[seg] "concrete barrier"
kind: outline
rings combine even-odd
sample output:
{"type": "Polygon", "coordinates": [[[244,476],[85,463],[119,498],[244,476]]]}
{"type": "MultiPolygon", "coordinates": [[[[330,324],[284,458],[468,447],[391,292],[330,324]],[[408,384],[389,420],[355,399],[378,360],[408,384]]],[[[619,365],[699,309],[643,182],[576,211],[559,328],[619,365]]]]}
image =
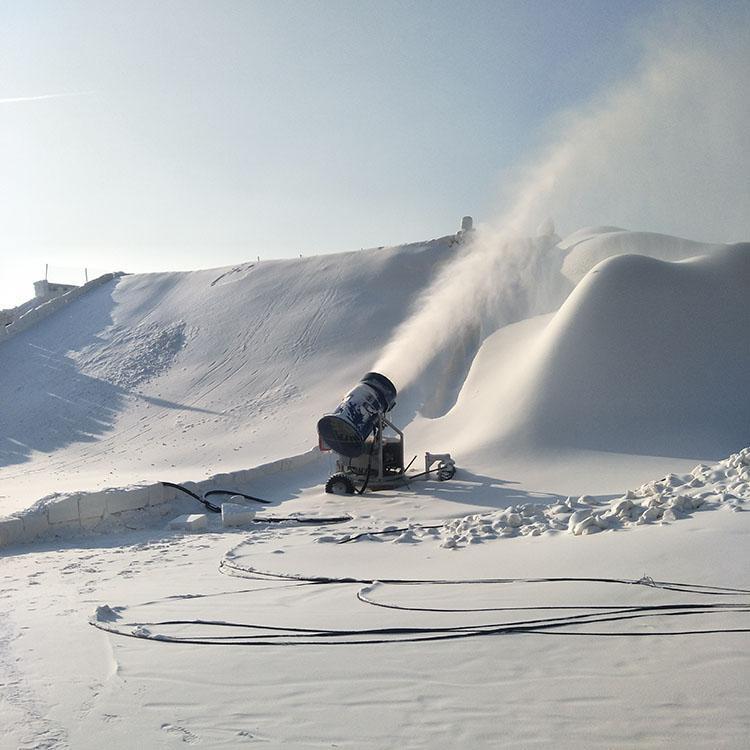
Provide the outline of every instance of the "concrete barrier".
{"type": "MultiPolygon", "coordinates": [[[[63,536],[68,537],[76,533],[104,531],[117,525],[117,521],[148,513],[166,515],[175,511],[170,506],[186,499],[183,493],[158,483],[118,488],[110,488],[94,492],[56,493],[42,498],[27,510],[0,519],[0,548],[63,536]]],[[[238,489],[256,479],[301,468],[318,460],[321,454],[316,446],[308,452],[247,469],[215,475],[199,482],[183,482],[182,484],[198,494],[214,489],[238,489]]]]}

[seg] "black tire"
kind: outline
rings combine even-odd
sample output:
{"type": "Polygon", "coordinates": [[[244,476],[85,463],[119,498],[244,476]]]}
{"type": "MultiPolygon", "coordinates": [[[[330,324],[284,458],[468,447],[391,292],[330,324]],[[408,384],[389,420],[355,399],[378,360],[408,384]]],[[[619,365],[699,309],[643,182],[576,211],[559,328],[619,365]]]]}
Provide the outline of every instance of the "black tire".
{"type": "Polygon", "coordinates": [[[455,474],[455,466],[451,464],[444,464],[441,462],[438,467],[437,475],[438,481],[447,481],[453,478],[455,474]]]}
{"type": "Polygon", "coordinates": [[[355,493],[355,488],[353,482],[346,474],[340,473],[336,473],[329,478],[326,483],[325,488],[326,493],[341,495],[350,495],[355,493]]]}

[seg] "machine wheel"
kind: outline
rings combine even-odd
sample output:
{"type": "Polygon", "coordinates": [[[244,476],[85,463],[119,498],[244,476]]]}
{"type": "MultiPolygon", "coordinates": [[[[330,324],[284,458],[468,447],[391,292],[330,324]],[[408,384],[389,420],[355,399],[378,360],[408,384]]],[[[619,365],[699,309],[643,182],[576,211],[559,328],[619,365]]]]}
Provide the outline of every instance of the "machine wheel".
{"type": "Polygon", "coordinates": [[[332,494],[340,495],[355,494],[355,488],[352,481],[346,474],[340,473],[336,473],[327,480],[325,487],[325,492],[332,494]]]}
{"type": "Polygon", "coordinates": [[[441,462],[438,467],[437,473],[437,477],[439,481],[447,481],[453,478],[455,474],[455,465],[441,462]]]}

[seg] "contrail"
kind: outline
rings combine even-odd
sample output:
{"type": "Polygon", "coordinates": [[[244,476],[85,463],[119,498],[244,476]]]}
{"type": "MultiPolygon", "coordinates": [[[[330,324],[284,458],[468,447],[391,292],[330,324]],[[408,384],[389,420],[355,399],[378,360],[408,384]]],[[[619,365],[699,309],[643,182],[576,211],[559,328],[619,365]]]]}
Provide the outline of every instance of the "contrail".
{"type": "Polygon", "coordinates": [[[86,91],[84,92],[55,93],[24,97],[0,98],[0,104],[20,103],[38,101],[50,99],[85,96],[95,93],[92,91],[86,91]]]}

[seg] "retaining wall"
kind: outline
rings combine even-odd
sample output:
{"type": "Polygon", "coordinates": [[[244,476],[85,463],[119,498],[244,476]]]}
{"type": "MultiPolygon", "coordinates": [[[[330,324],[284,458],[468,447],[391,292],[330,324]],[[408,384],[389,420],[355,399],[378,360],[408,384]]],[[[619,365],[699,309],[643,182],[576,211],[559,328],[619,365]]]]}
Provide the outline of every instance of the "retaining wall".
{"type": "MultiPolygon", "coordinates": [[[[6,326],[0,326],[0,342],[5,340],[27,329],[88,292],[116,278],[126,275],[122,272],[106,274],[90,281],[85,284],[59,296],[50,299],[34,307],[21,315],[12,323],[6,326]]],[[[24,303],[21,308],[30,303],[24,303]]]]}
{"type": "MultiPolygon", "coordinates": [[[[150,512],[159,511],[165,516],[175,500],[186,497],[176,489],[157,483],[118,488],[110,488],[95,492],[83,492],[48,495],[28,509],[0,519],[0,548],[41,540],[87,532],[105,531],[125,518],[131,519],[150,512]]],[[[272,462],[250,469],[218,474],[200,482],[184,482],[184,486],[199,494],[215,489],[229,489],[238,488],[262,477],[296,469],[315,462],[321,454],[317,447],[306,453],[272,462]]]]}

